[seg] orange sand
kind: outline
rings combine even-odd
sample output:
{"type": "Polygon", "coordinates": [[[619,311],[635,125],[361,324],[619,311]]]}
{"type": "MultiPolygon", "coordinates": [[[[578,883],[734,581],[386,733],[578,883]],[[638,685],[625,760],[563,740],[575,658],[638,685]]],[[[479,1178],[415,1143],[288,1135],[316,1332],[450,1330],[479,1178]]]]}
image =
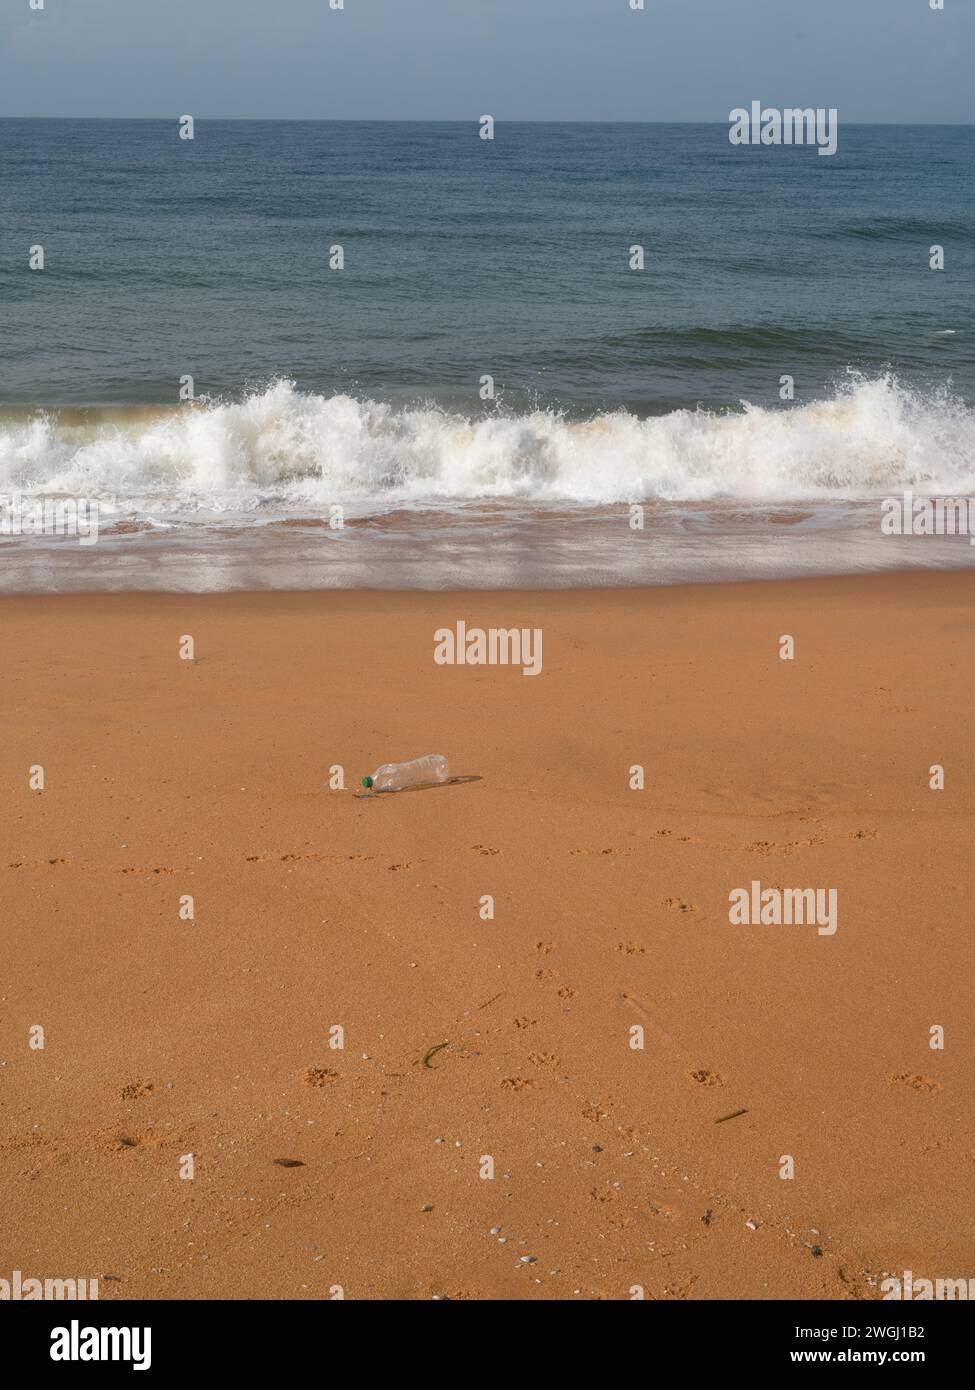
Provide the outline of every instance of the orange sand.
{"type": "Polygon", "coordinates": [[[0,1276],[99,1277],[102,1298],[321,1298],[340,1285],[348,1298],[625,1299],[637,1284],[652,1298],[876,1297],[884,1273],[975,1277],[972,1044],[973,576],[928,575],[614,592],[47,597],[4,599],[0,804],[0,1276]],[[542,627],[544,673],[434,665],[433,630],[463,618],[469,625],[542,627]],[[838,889],[839,928],[731,925],[728,893],[751,884],[838,889]],[[354,784],[380,761],[442,751],[469,783],[385,798],[355,799],[354,784]],[[197,660],[178,660],[180,635],[195,637],[197,660]],[[331,765],[344,766],[347,790],[327,789],[331,765]],[[796,636],[796,660],[778,659],[783,633],[796,636]],[[44,765],[45,790],[28,790],[28,768],[44,765]],[[946,790],[928,789],[933,763],[945,765],[946,790]],[[646,790],[629,790],[628,772],[646,766],[646,790]],[[44,1050],[27,1047],[32,1025],[44,1026],[44,1050]],[[931,1026],[944,1026],[945,1050],[929,1048],[931,1026]],[[195,921],[178,916],[185,894],[195,898],[195,921]],[[494,921],[478,916],[485,894],[495,897],[494,921]],[[334,1024],[345,1028],[344,1050],[328,1046],[334,1024]],[[795,1179],[779,1177],[782,1156],[795,1158],[795,1179]],[[195,1178],[178,1177],[185,1154],[194,1154],[195,1178]]]}

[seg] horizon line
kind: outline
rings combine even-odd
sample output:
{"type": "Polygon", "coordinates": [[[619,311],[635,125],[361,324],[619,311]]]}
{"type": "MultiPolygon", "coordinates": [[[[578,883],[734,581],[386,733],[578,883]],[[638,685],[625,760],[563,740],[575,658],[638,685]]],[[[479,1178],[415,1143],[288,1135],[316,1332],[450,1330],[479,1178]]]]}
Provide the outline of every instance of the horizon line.
{"type": "MultiPolygon", "coordinates": [[[[130,116],[88,115],[0,115],[0,120],[19,121],[108,121],[149,123],[179,121],[183,114],[192,114],[196,122],[318,124],[411,124],[477,125],[483,117],[301,117],[279,116],[199,116],[192,112],[178,115],[130,116]]],[[[731,115],[725,119],[671,120],[662,119],[642,120],[610,118],[588,119],[494,117],[496,125],[547,125],[724,126],[731,115]]],[[[940,121],[840,120],[843,126],[889,126],[895,128],[965,128],[975,125],[975,119],[967,121],[940,121]]]]}

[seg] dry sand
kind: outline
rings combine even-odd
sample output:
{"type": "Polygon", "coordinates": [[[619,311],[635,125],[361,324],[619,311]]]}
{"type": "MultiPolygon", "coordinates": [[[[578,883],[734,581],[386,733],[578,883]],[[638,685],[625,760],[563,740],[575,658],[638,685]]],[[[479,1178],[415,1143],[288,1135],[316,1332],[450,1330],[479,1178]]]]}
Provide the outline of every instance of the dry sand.
{"type": "Polygon", "coordinates": [[[102,1298],[324,1298],[337,1285],[351,1298],[625,1299],[636,1284],[651,1298],[875,1298],[884,1273],[975,1277],[972,1048],[973,576],[927,574],[752,585],[608,592],[34,597],[2,600],[0,1092],[0,1276],[99,1277],[102,1298]],[[433,630],[462,618],[472,625],[542,627],[544,673],[434,665],[433,630]],[[838,931],[729,923],[729,891],[751,884],[838,889],[838,931]],[[474,782],[396,796],[356,800],[355,783],[379,762],[437,751],[474,782]],[[779,635],[795,635],[796,660],[779,660],[779,635]],[[347,790],[328,790],[330,765],[344,766],[347,790]],[[195,637],[196,661],[178,659],[180,635],[195,637]],[[28,768],[43,765],[45,790],[29,791],[28,768]],[[635,763],[646,766],[646,790],[627,786],[635,763]],[[933,763],[945,766],[945,790],[928,788],[933,763]],[[944,1051],[928,1047],[932,1025],[945,1028],[944,1051]],[[28,1048],[31,1026],[44,1027],[44,1050],[28,1048]],[[178,916],[185,894],[195,898],[195,921],[178,916]],[[485,894],[497,903],[493,922],[478,915],[485,894]],[[332,1026],[344,1027],[344,1050],[328,1046],[332,1026]],[[195,1178],[178,1176],[185,1155],[194,1154],[195,1178]]]}

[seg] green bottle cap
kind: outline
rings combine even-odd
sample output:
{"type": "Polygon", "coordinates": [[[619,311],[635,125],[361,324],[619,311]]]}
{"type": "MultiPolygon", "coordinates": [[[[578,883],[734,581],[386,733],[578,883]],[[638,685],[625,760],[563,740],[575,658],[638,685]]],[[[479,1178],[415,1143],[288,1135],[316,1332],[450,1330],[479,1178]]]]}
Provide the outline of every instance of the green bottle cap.
{"type": "Polygon", "coordinates": [[[373,784],[373,779],[371,776],[367,776],[362,779],[361,785],[365,788],[372,788],[373,784]]]}

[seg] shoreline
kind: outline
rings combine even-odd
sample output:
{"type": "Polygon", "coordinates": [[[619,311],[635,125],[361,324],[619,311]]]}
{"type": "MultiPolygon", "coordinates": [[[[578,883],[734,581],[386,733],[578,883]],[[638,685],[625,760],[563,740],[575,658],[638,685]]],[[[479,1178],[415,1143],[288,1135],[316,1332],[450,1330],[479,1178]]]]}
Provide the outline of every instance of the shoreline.
{"type": "Polygon", "coordinates": [[[330,587],[295,589],[258,588],[205,591],[189,590],[136,589],[0,592],[0,605],[28,600],[56,601],[60,600],[93,601],[119,599],[210,601],[283,598],[310,600],[357,596],[377,598],[400,595],[420,599],[446,598],[454,595],[475,597],[481,600],[493,596],[508,600],[523,594],[549,598],[561,595],[649,595],[680,592],[709,592],[758,587],[764,590],[773,587],[904,582],[908,577],[937,580],[960,580],[975,573],[974,558],[973,563],[950,568],[913,566],[881,571],[855,571],[821,574],[719,580],[681,581],[651,584],[566,585],[552,588],[531,586],[487,588],[472,586],[458,586],[441,589],[392,588],[380,586],[330,587]]]}
{"type": "Polygon", "coordinates": [[[0,536],[0,595],[133,592],[151,594],[367,592],[587,592],[810,580],[874,575],[963,573],[975,571],[975,549],[968,534],[885,534],[879,501],[852,503],[702,504],[642,503],[633,527],[631,507],[541,507],[486,502],[436,510],[398,510],[346,518],[333,529],[325,517],[298,515],[242,524],[239,518],[178,525],[127,521],[54,541],[0,536]]]}

